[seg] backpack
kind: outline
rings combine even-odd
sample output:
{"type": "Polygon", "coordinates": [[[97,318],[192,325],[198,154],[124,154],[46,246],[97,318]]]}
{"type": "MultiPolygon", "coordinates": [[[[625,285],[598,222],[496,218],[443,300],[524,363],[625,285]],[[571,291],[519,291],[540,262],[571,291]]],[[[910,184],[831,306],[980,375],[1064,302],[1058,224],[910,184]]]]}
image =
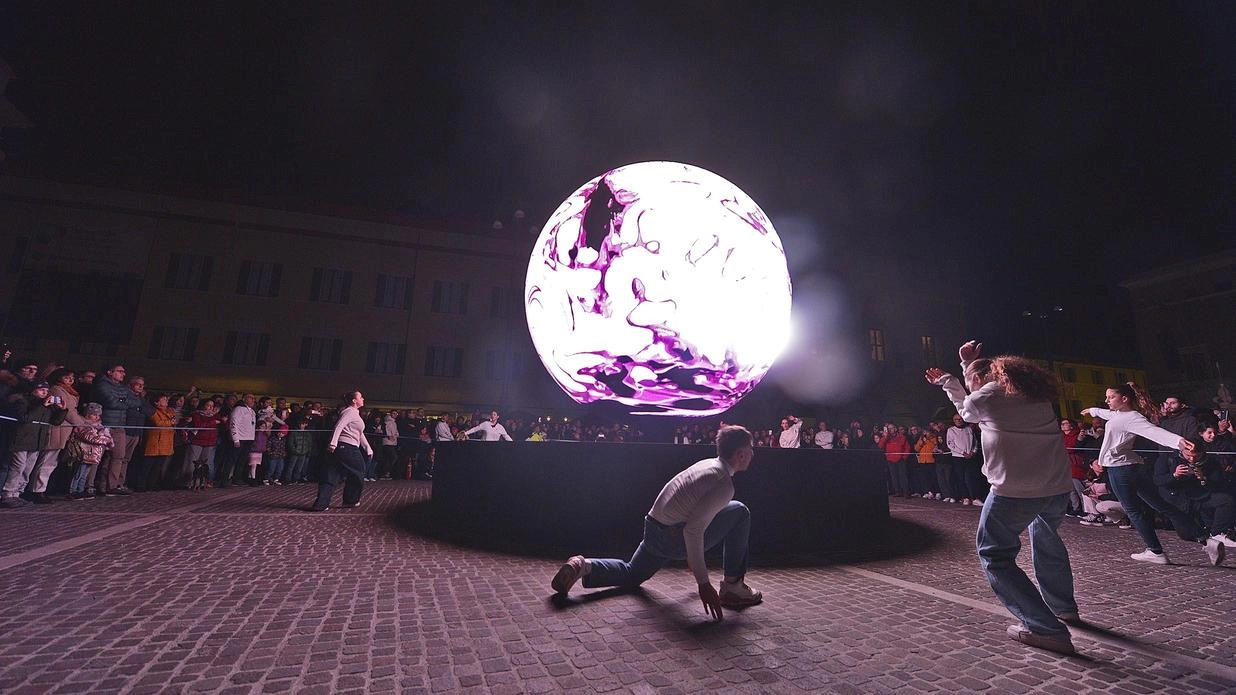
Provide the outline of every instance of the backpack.
{"type": "Polygon", "coordinates": [[[74,436],[70,436],[65,446],[64,451],[70,462],[75,463],[82,461],[84,456],[81,445],[81,440],[74,436]]]}

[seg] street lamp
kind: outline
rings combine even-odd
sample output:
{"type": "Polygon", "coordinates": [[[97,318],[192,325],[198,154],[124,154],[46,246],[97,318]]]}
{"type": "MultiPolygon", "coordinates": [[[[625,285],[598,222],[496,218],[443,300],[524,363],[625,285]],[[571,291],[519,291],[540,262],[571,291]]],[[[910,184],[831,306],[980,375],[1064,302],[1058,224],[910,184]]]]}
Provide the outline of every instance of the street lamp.
{"type": "Polygon", "coordinates": [[[1038,311],[1022,310],[1022,317],[1036,317],[1040,319],[1047,319],[1054,313],[1064,311],[1063,306],[1056,305],[1048,309],[1038,311]]]}
{"type": "MultiPolygon", "coordinates": [[[[500,216],[495,218],[491,225],[492,229],[497,232],[505,229],[508,223],[517,229],[523,224],[526,218],[526,213],[521,209],[517,209],[505,220],[500,216]]],[[[530,230],[534,234],[539,231],[536,227],[531,227],[530,230]]]]}

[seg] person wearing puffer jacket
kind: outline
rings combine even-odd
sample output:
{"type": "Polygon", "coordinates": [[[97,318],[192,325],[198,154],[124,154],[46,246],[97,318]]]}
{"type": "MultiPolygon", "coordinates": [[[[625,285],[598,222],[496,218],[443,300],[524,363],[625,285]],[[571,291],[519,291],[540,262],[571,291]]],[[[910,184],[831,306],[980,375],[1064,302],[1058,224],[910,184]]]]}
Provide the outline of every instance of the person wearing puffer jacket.
{"type": "Polygon", "coordinates": [[[140,471],[134,470],[134,491],[153,490],[172,487],[176,482],[168,477],[168,464],[173,453],[175,432],[173,428],[178,420],[178,413],[170,407],[168,394],[159,394],[155,399],[153,412],[147,421],[154,427],[147,430],[140,471]]]}
{"type": "Polygon", "coordinates": [[[81,460],[70,484],[69,496],[71,500],[92,499],[96,496],[92,483],[96,466],[100,463],[105,452],[114,445],[108,428],[102,426],[100,420],[103,409],[100,404],[91,402],[84,405],[84,424],[73,429],[71,437],[79,443],[81,451],[81,460]]]}
{"type": "MultiPolygon", "coordinates": [[[[54,466],[57,452],[47,449],[52,428],[65,420],[66,414],[64,406],[51,397],[49,384],[45,381],[33,382],[30,392],[15,403],[18,422],[10,448],[11,453],[8,468],[8,477],[3,489],[3,498],[0,505],[5,508],[18,508],[30,504],[20,498],[31,476],[44,466],[54,466]]],[[[31,496],[33,501],[40,503],[50,503],[45,493],[36,493],[31,496]]]]}

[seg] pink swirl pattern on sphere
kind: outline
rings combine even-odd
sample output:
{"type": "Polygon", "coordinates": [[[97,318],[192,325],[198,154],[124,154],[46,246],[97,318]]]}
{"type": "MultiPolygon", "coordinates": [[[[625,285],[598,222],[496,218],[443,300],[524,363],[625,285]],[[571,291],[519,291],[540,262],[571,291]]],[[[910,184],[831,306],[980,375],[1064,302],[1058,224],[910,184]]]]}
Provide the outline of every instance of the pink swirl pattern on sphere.
{"type": "Polygon", "coordinates": [[[704,416],[725,412],[753,389],[766,374],[788,338],[792,287],[781,242],[766,215],[752,199],[724,178],[695,166],[669,162],[646,162],[617,168],[589,181],[565,200],[546,223],[531,254],[524,295],[529,328],[538,355],[557,384],[579,404],[611,399],[630,406],[636,413],[704,416]]]}

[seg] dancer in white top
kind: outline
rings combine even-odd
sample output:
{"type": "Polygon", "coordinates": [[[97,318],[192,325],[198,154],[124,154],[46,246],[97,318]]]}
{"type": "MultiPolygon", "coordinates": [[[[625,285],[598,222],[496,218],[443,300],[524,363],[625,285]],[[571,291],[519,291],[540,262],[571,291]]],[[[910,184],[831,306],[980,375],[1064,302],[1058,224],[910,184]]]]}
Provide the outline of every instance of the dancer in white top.
{"type": "Polygon", "coordinates": [[[727,425],[720,428],[716,437],[717,457],[699,461],[678,474],[665,485],[645,517],[643,539],[630,560],[588,558],[578,555],[570,557],[556,573],[550,584],[556,593],[565,595],[579,579],[588,588],[616,586],[630,588],[639,586],[671,559],[685,559],[696,580],[705,612],[717,620],[722,619],[723,607],[735,608],[756,605],[762,601],[762,593],[749,588],[744,580],[747,567],[750,512],[743,503],[733,500],[734,490],[731,478],[736,473],[747,470],[754,455],[751,432],[740,426],[727,425]],[[719,590],[712,585],[705,559],[706,550],[720,543],[723,548],[724,577],[719,590]]]}
{"type": "Polygon", "coordinates": [[[484,436],[484,441],[497,441],[505,439],[507,441],[513,441],[503,426],[498,422],[499,414],[496,410],[490,412],[490,419],[481,423],[476,426],[469,429],[465,432],[466,437],[478,432],[482,432],[484,436]]]}
{"type": "Polygon", "coordinates": [[[1149,398],[1132,382],[1108,387],[1105,400],[1109,409],[1091,408],[1083,410],[1081,414],[1106,420],[1106,428],[1098,460],[1107,471],[1110,486],[1147,548],[1143,552],[1131,554],[1133,560],[1157,564],[1170,564],[1150,520],[1145,515],[1147,505],[1170,519],[1177,533],[1182,539],[1203,544],[1210,563],[1216,567],[1224,561],[1225,547],[1223,543],[1206,535],[1188,515],[1162,499],[1143,460],[1134,450],[1134,442],[1138,436],[1181,451],[1194,449],[1192,443],[1176,434],[1151,424],[1141,409],[1150,404],[1149,398]]]}
{"type": "Polygon", "coordinates": [[[984,500],[976,538],[977,552],[993,591],[1021,624],[1008,627],[1006,633],[1019,642],[1064,654],[1075,653],[1068,628],[1063,623],[1080,624],[1068,551],[1057,532],[1068,506],[1068,494],[1072,488],[1069,465],[1052,406],[1058,395],[1058,385],[1053,375],[1030,360],[1012,355],[981,359],[981,344],[970,340],[959,348],[967,388],[953,376],[933,367],[925,373],[927,381],[942,387],[964,421],[980,425],[984,457],[983,472],[991,483],[991,490],[984,500]],[[1020,534],[1028,529],[1037,588],[1015,561],[1021,547],[1020,534]]]}
{"type": "Polygon", "coordinates": [[[800,434],[802,422],[801,419],[793,415],[788,415],[781,420],[782,431],[779,434],[778,444],[780,448],[801,448],[800,434]]]}

